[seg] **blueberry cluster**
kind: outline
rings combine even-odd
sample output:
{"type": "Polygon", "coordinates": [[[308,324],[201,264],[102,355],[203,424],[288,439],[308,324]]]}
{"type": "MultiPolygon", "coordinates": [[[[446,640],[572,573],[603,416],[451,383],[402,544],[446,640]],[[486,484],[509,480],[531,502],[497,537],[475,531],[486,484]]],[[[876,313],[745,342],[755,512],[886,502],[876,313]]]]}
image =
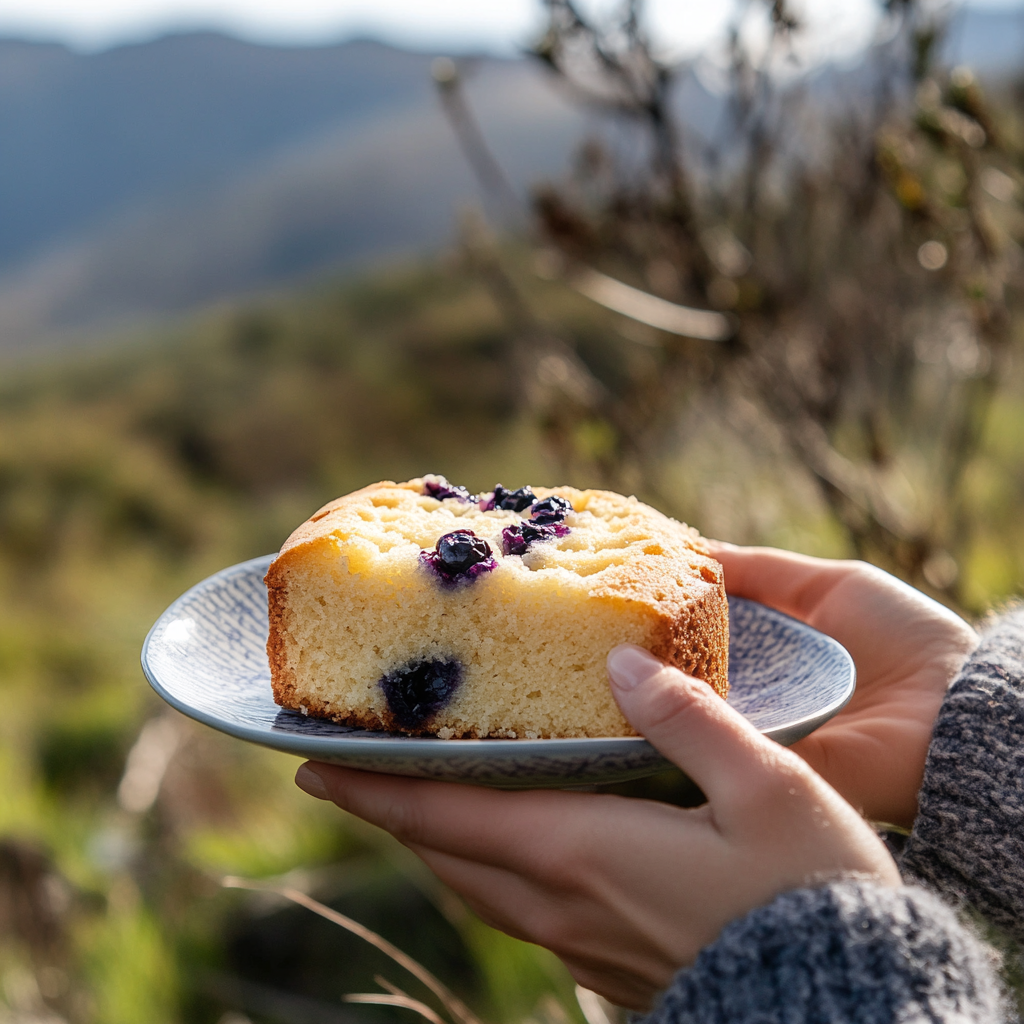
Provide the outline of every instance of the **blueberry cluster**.
{"type": "Polygon", "coordinates": [[[402,728],[411,729],[419,727],[449,702],[461,683],[463,671],[461,663],[454,659],[423,659],[410,662],[384,675],[379,682],[389,710],[396,724],[402,728]]]}
{"type": "MultiPolygon", "coordinates": [[[[529,515],[528,519],[505,528],[502,532],[502,546],[504,555],[524,555],[533,542],[566,536],[570,531],[564,523],[565,516],[573,510],[570,502],[556,495],[540,500],[529,486],[511,490],[498,483],[489,495],[473,496],[463,487],[450,484],[444,477],[435,476],[424,480],[424,493],[439,500],[454,498],[464,502],[477,501],[481,511],[504,510],[529,515]]],[[[440,537],[433,551],[421,552],[421,561],[433,570],[443,585],[453,586],[467,582],[495,568],[496,563],[488,543],[468,529],[460,529],[440,537]]]]}
{"type": "Polygon", "coordinates": [[[553,496],[534,503],[531,508],[529,520],[506,527],[502,532],[503,554],[508,555],[524,555],[531,544],[537,541],[566,536],[570,531],[563,521],[566,515],[572,511],[572,505],[567,500],[557,496],[553,496]]]}
{"type": "Polygon", "coordinates": [[[434,476],[424,481],[424,494],[439,500],[443,500],[447,498],[454,498],[467,503],[475,500],[475,496],[471,495],[465,487],[450,484],[444,476],[434,476]]]}
{"type": "Polygon", "coordinates": [[[433,551],[423,551],[420,556],[422,561],[433,570],[442,584],[452,586],[469,581],[496,568],[496,563],[489,544],[469,530],[461,529],[446,534],[439,538],[433,551]]]}

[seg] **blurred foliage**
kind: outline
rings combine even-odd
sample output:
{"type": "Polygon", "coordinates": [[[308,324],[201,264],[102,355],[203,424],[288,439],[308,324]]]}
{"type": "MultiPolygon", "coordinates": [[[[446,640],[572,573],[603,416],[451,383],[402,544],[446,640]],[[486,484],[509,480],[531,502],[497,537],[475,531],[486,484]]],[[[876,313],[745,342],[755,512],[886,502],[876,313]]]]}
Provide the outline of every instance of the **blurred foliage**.
{"type": "MultiPolygon", "coordinates": [[[[968,68],[945,69],[935,61],[944,25],[933,4],[883,4],[878,39],[856,67],[802,79],[792,73],[799,65],[802,25],[791,3],[742,4],[727,49],[725,116],[708,137],[682,126],[676,85],[679,69],[659,59],[634,2],[622,3],[617,16],[601,18],[569,0],[547,0],[548,27],[535,52],[563,85],[615,127],[583,145],[569,179],[539,188],[534,201],[551,271],[589,295],[623,281],[634,287],[635,319],[659,326],[645,310],[672,302],[691,327],[645,331],[651,358],[622,368],[613,386],[568,391],[546,411],[548,436],[567,463],[595,462],[611,485],[657,491],[678,451],[682,421],[697,405],[755,439],[770,433],[827,506],[853,551],[963,608],[980,606],[969,568],[980,557],[989,528],[969,485],[1003,386],[1019,369],[1024,308],[1024,221],[1020,201],[1024,175],[1024,124],[1017,95],[991,98],[968,68]]],[[[580,374],[600,375],[583,355],[580,374]]]]}
{"type": "Polygon", "coordinates": [[[222,874],[287,878],[389,937],[459,989],[488,1021],[578,1020],[569,977],[549,954],[486,929],[387,838],[298,793],[290,779],[298,762],[218,736],[163,709],[137,669],[140,643],[155,616],[184,588],[223,565],[275,549],[293,526],[326,500],[374,479],[438,471],[482,488],[495,477],[532,481],[547,476],[536,431],[514,405],[506,366],[507,330],[487,292],[450,259],[387,271],[353,284],[329,285],[280,301],[226,310],[162,335],[134,338],[103,350],[7,369],[0,387],[0,678],[6,710],[0,725],[0,939],[0,1020],[91,1022],[280,1022],[385,1020],[395,1011],[341,1005],[341,994],[371,988],[375,971],[406,984],[386,960],[349,935],[271,897],[220,891],[222,874]]]}
{"type": "MultiPolygon", "coordinates": [[[[974,614],[1021,593],[1024,576],[1024,383],[1020,355],[1018,232],[1023,230],[1017,96],[984,97],[973,78],[932,68],[927,38],[912,34],[915,79],[863,124],[846,123],[809,165],[758,106],[770,80],[735,50],[741,138],[756,148],[753,181],[729,172],[703,181],[670,132],[651,150],[654,179],[620,174],[613,147],[590,145],[572,179],[538,193],[546,249],[492,238],[478,218],[467,217],[458,249],[432,260],[216,312],[176,328],[4,370],[0,396],[0,796],[0,1021],[228,1024],[392,1019],[388,1010],[340,1005],[340,993],[370,988],[374,972],[408,983],[355,939],[268,895],[220,890],[222,874],[287,879],[416,955],[493,1024],[579,1022],[569,977],[551,956],[484,927],[400,846],[293,788],[294,760],[227,739],[165,710],[142,682],[137,655],[149,624],[181,590],[225,565],[272,550],[323,501],[374,480],[439,472],[476,490],[502,483],[614,484],[725,540],[776,544],[822,555],[867,554],[974,614]],[[730,342],[694,341],[609,312],[573,288],[579,268],[594,267],[672,302],[727,312],[735,331],[730,342]],[[810,417],[825,468],[811,461],[797,426],[810,417]]],[[[681,801],[678,779],[661,778],[634,794],[681,801]]],[[[567,75],[557,33],[543,44],[544,59],[567,75]]],[[[641,68],[658,90],[669,72],[641,53],[641,68]]],[[[793,28],[780,19],[771,38],[781,48],[793,28]]],[[[583,27],[581,54],[598,38],[583,27]]],[[[618,39],[641,44],[637,25],[618,39]]]]}

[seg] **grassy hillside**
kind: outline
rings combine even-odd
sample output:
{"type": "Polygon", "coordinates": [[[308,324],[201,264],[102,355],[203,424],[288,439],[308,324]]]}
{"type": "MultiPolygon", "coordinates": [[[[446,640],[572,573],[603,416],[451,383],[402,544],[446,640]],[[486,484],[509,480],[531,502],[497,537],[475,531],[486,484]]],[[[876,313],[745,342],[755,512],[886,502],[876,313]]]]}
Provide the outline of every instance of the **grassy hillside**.
{"type": "MultiPolygon", "coordinates": [[[[342,266],[362,265],[382,255],[432,249],[448,238],[456,206],[479,191],[436,98],[429,57],[366,41],[327,46],[264,46],[208,33],[187,33],[91,54],[76,54],[59,46],[0,40],[0,130],[7,143],[0,153],[0,215],[7,229],[0,239],[0,353],[48,342],[90,343],[105,333],[269,287],[281,287],[342,266]]],[[[517,189],[560,168],[582,123],[532,62],[482,58],[472,63],[472,103],[498,156],[517,189]]]]}
{"type": "MultiPolygon", "coordinates": [[[[297,792],[290,782],[297,761],[229,740],[168,713],[146,687],[137,664],[140,644],[152,620],[183,589],[224,565],[275,549],[292,527],[325,500],[370,481],[438,471],[473,488],[567,479],[582,486],[600,480],[596,460],[559,465],[546,455],[538,425],[519,403],[509,359],[509,329],[485,288],[457,268],[441,263],[393,270],[359,282],[330,285],[267,304],[227,309],[158,336],[130,339],[97,354],[7,371],[0,386],[0,679],[6,712],[0,719],[0,930],[0,1001],[21,1012],[54,1011],[73,1022],[233,1022],[318,1021],[382,1018],[375,1010],[341,1008],[340,994],[369,989],[375,971],[405,985],[395,970],[347,936],[301,911],[218,888],[223,873],[288,877],[406,948],[461,991],[493,1022],[537,1019],[560,1024],[575,1013],[568,976],[549,956],[483,928],[394,844],[297,792]],[[155,802],[141,808],[117,794],[130,750],[132,764],[167,765],[155,802]]],[[[659,503],[714,535],[843,555],[843,537],[781,451],[741,423],[721,422],[695,382],[676,448],[665,456],[659,503]]],[[[1013,390],[1001,398],[971,484],[986,525],[968,571],[976,610],[1020,591],[1024,565],[1023,401],[1013,390]]],[[[540,309],[570,328],[590,366],[614,387],[618,359],[655,360],[653,350],[556,285],[527,283],[540,309]]]]}

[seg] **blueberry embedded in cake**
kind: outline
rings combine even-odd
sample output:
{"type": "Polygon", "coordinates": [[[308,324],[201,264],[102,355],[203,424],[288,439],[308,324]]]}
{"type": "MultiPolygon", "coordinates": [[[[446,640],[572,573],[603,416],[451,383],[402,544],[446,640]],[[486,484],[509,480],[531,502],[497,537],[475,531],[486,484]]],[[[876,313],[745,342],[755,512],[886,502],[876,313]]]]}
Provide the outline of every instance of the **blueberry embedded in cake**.
{"type": "Polygon", "coordinates": [[[475,500],[465,487],[451,485],[444,476],[429,476],[422,479],[422,485],[423,493],[439,500],[453,498],[462,502],[471,502],[475,500]]]}
{"type": "Polygon", "coordinates": [[[530,509],[530,519],[536,524],[542,526],[563,523],[567,515],[573,511],[571,503],[562,497],[556,495],[537,501],[530,509]]]}
{"type": "Polygon", "coordinates": [[[513,491],[505,488],[501,484],[497,484],[491,494],[482,497],[480,501],[480,510],[487,511],[498,509],[509,511],[521,512],[533,504],[537,499],[532,489],[524,486],[513,491]]]}
{"type": "Polygon", "coordinates": [[[608,492],[536,487],[504,488],[476,496],[440,477],[426,477],[401,484],[378,483],[332,502],[294,532],[267,573],[270,613],[268,653],[276,702],[354,726],[444,737],[531,737],[632,735],[610,694],[604,664],[608,649],[621,642],[637,643],[713,686],[724,697],[727,691],[728,617],[721,569],[698,534],[634,499],[608,492]]]}
{"type": "Polygon", "coordinates": [[[450,587],[468,583],[485,573],[491,571],[497,566],[489,544],[470,530],[459,529],[440,537],[432,551],[421,552],[420,560],[434,574],[440,584],[450,587]]]}
{"type": "Polygon", "coordinates": [[[438,658],[417,660],[390,671],[381,678],[379,685],[383,694],[388,714],[395,725],[402,729],[416,730],[430,722],[438,712],[450,701],[457,690],[462,678],[462,665],[455,659],[438,658]]]}
{"type": "Polygon", "coordinates": [[[563,498],[553,496],[543,500],[537,500],[526,510],[529,516],[528,520],[510,525],[502,531],[502,550],[505,555],[525,555],[534,542],[567,536],[571,530],[564,522],[567,515],[573,511],[571,504],[563,498]]]}

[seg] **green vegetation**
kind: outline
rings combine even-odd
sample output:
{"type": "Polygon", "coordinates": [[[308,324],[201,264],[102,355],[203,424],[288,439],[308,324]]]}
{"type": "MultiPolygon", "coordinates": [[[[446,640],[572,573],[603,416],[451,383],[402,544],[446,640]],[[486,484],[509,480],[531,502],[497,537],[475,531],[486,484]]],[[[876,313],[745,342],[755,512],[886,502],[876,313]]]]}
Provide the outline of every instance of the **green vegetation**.
{"type": "MultiPolygon", "coordinates": [[[[485,929],[413,867],[394,844],[297,792],[290,781],[297,761],[224,738],[167,712],[146,686],[138,666],[139,647],[152,620],[181,590],[226,564],[275,549],[294,525],[325,500],[371,480],[437,470],[482,487],[496,474],[523,480],[547,476],[528,425],[518,417],[501,369],[503,324],[486,294],[457,273],[428,266],[393,271],[356,285],[334,286],[258,307],[219,312],[177,331],[7,372],[0,388],[0,679],[6,712],[0,720],[0,859],[37,864],[30,910],[52,923],[44,935],[27,923],[6,922],[7,945],[0,953],[0,1001],[25,1012],[47,1006],[71,1021],[124,1022],[217,1021],[230,1009],[259,1022],[342,1018],[341,994],[372,989],[375,971],[407,984],[383,957],[304,911],[218,888],[223,873],[265,877],[300,871],[316,894],[387,935],[464,993],[491,1021],[519,1020],[555,994],[572,1008],[570,980],[550,956],[485,929]],[[116,793],[132,745],[152,753],[169,744],[171,756],[155,803],[126,810],[116,793]]],[[[24,871],[0,872],[0,907],[24,886],[24,871]]],[[[345,1019],[388,1019],[389,1010],[344,1010],[345,1019]]]]}

